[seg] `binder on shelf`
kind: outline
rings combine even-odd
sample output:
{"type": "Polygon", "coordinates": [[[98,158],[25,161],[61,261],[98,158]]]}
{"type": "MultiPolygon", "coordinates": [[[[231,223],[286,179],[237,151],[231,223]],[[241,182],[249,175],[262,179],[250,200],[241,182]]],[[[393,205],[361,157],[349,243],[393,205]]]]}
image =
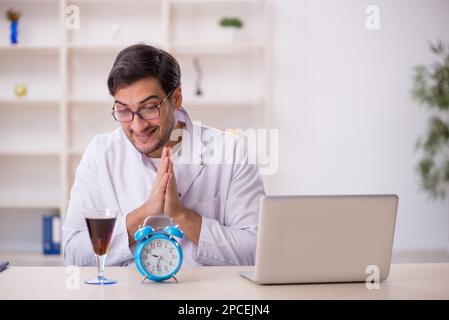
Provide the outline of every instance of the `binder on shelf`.
{"type": "Polygon", "coordinates": [[[60,217],[56,215],[45,215],[43,218],[43,255],[55,255],[60,254],[61,238],[60,217]]]}

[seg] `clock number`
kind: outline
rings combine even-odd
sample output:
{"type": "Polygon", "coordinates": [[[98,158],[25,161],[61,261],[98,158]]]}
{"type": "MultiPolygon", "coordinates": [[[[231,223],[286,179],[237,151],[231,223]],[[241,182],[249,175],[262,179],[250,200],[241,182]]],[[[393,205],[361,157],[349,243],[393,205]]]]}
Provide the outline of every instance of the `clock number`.
{"type": "Polygon", "coordinates": [[[177,259],[179,259],[176,246],[173,243],[166,239],[159,239],[161,238],[152,240],[146,248],[142,252],[142,262],[146,261],[145,262],[146,269],[150,273],[156,276],[162,276],[170,273],[174,268],[177,264],[177,259]]]}

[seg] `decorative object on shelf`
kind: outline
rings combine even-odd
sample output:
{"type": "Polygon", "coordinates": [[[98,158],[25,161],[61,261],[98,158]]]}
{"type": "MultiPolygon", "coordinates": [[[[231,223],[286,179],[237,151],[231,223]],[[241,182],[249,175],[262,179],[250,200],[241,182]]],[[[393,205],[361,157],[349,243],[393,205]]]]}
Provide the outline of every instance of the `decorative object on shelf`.
{"type": "Polygon", "coordinates": [[[17,97],[25,97],[27,94],[27,86],[25,84],[21,83],[22,84],[16,84],[14,87],[14,93],[16,96],[17,97]]]}
{"type": "Polygon", "coordinates": [[[235,17],[224,17],[220,19],[219,24],[222,28],[224,30],[226,39],[225,40],[226,42],[231,43],[235,41],[237,32],[243,28],[243,23],[239,18],[235,17]]]}
{"type": "Polygon", "coordinates": [[[15,46],[18,42],[18,25],[19,19],[21,16],[21,12],[16,10],[10,9],[9,9],[6,14],[7,18],[10,22],[10,43],[15,46]]]}
{"type": "Polygon", "coordinates": [[[417,167],[421,180],[421,187],[435,199],[444,199],[449,188],[449,77],[449,44],[446,46],[439,42],[435,43],[430,43],[430,50],[439,58],[436,62],[429,66],[418,66],[415,68],[414,85],[412,92],[415,99],[420,103],[427,106],[432,115],[429,120],[428,130],[423,140],[418,139],[416,146],[418,150],[422,150],[422,156],[417,167]]]}
{"type": "Polygon", "coordinates": [[[183,258],[182,249],[175,238],[183,239],[184,235],[177,225],[173,225],[173,220],[162,214],[161,215],[151,216],[147,217],[144,222],[134,234],[134,240],[138,243],[134,253],[135,259],[135,263],[139,272],[144,276],[142,283],[147,279],[159,282],[167,280],[171,278],[178,282],[175,276],[182,264],[183,258]]]}
{"type": "Polygon", "coordinates": [[[60,254],[61,239],[60,230],[60,217],[57,215],[44,215],[43,218],[43,254],[48,255],[60,254]]]}
{"type": "Polygon", "coordinates": [[[120,24],[116,23],[112,25],[111,26],[111,43],[114,44],[120,44],[123,42],[121,32],[121,28],[120,24]]]}
{"type": "Polygon", "coordinates": [[[195,95],[197,96],[201,96],[202,94],[201,84],[202,78],[202,71],[199,60],[196,56],[193,60],[195,70],[196,74],[195,89],[196,87],[195,95]]]}

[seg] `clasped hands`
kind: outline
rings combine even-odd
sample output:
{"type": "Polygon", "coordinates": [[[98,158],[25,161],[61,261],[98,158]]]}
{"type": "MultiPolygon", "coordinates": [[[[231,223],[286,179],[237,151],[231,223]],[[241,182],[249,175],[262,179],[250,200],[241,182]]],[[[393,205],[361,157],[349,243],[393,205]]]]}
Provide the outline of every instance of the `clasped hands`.
{"type": "Polygon", "coordinates": [[[147,215],[156,215],[163,214],[173,219],[182,214],[185,208],[179,198],[177,190],[176,180],[173,169],[172,154],[172,150],[168,147],[164,147],[162,152],[160,165],[159,166],[154,183],[147,201],[142,205],[147,215]]]}

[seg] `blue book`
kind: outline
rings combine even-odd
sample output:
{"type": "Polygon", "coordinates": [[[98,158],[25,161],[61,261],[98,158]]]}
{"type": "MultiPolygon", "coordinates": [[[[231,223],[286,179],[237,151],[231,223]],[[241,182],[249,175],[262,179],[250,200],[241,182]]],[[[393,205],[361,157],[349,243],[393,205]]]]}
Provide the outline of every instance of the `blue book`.
{"type": "Polygon", "coordinates": [[[45,215],[43,218],[43,254],[45,255],[60,254],[61,238],[60,217],[55,215],[45,215]]]}

